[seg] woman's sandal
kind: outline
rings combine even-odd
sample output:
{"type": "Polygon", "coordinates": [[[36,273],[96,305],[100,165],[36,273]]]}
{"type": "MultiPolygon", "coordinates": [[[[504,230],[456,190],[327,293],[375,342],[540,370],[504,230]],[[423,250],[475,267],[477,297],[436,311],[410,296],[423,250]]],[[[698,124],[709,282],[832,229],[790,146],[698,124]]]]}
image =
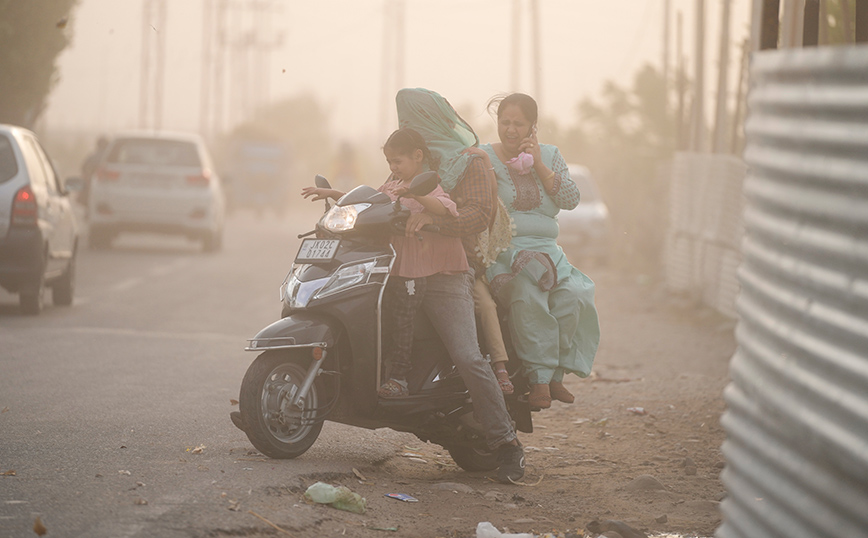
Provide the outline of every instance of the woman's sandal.
{"type": "Polygon", "coordinates": [[[495,369],[494,371],[500,388],[503,394],[509,395],[513,394],[514,390],[514,386],[509,377],[509,372],[505,369],[495,369]]]}
{"type": "Polygon", "coordinates": [[[533,408],[550,408],[552,399],[551,398],[549,384],[532,384],[530,393],[528,397],[528,404],[533,408]]]}
{"type": "Polygon", "coordinates": [[[549,383],[551,398],[569,404],[573,403],[575,399],[573,394],[568,391],[565,387],[562,382],[555,382],[553,381],[549,383]]]}
{"type": "Polygon", "coordinates": [[[409,396],[409,390],[406,381],[401,381],[394,379],[390,379],[378,388],[378,395],[382,398],[399,398],[409,396]]]}

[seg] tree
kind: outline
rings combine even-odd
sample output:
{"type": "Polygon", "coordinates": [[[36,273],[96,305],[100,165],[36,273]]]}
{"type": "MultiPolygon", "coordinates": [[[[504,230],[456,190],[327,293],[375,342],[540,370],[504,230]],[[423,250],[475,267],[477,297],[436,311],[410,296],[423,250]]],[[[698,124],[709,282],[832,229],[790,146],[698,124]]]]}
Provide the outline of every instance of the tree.
{"type": "MultiPolygon", "coordinates": [[[[323,172],[331,168],[332,152],[327,113],[312,95],[301,95],[269,104],[256,111],[252,118],[238,125],[218,142],[217,163],[221,170],[231,170],[237,167],[232,161],[233,147],[248,142],[265,142],[280,145],[286,152],[287,163],[285,171],[290,192],[295,196],[303,186],[311,183],[316,173],[323,172]]],[[[232,179],[240,188],[246,178],[234,177],[232,179]]]]}
{"type": "Polygon", "coordinates": [[[58,55],[70,44],[70,33],[67,22],[78,0],[0,0],[0,90],[0,123],[9,123],[31,128],[44,110],[49,93],[58,80],[56,61],[58,55]]]}
{"type": "Polygon", "coordinates": [[[598,182],[612,214],[616,230],[615,254],[618,261],[642,272],[652,273],[657,270],[665,230],[668,190],[668,178],[663,168],[670,162],[676,147],[676,113],[667,103],[666,90],[661,73],[647,64],[635,76],[631,87],[621,87],[611,81],[604,83],[601,100],[586,99],[577,104],[578,126],[566,132],[556,134],[556,142],[567,160],[588,166],[598,182]]]}

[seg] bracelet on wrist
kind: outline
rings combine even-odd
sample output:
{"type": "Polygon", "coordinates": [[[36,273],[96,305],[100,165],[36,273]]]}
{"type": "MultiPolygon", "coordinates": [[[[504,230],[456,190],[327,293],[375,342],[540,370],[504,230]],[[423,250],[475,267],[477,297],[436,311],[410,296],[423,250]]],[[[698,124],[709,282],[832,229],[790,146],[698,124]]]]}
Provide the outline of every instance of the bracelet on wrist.
{"type": "Polygon", "coordinates": [[[545,177],[542,181],[546,182],[550,180],[555,177],[556,174],[553,170],[550,174],[545,177]]]}

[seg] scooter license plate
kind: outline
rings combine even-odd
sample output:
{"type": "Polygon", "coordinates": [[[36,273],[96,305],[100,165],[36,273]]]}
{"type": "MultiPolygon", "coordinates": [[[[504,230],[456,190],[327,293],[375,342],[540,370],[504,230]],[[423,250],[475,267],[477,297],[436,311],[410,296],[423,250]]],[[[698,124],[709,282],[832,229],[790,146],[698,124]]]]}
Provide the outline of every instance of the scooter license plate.
{"type": "Polygon", "coordinates": [[[311,238],[303,240],[295,260],[298,263],[305,263],[328,262],[334,258],[340,243],[340,239],[317,239],[311,238]]]}

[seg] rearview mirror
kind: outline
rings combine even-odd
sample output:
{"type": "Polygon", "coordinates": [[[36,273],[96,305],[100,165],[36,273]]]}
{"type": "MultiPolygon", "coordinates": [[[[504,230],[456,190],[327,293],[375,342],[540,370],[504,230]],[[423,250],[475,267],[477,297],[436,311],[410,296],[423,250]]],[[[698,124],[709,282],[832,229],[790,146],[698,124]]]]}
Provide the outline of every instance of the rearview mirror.
{"type": "Polygon", "coordinates": [[[411,181],[411,183],[408,189],[408,193],[419,196],[424,196],[432,192],[436,188],[440,181],[439,175],[434,171],[427,171],[415,176],[411,181]]]}
{"type": "MultiPolygon", "coordinates": [[[[331,186],[329,182],[323,175],[317,174],[315,177],[315,187],[323,189],[331,189],[331,186]]],[[[328,212],[331,207],[327,197],[324,201],[325,203],[325,211],[328,212]]]]}

